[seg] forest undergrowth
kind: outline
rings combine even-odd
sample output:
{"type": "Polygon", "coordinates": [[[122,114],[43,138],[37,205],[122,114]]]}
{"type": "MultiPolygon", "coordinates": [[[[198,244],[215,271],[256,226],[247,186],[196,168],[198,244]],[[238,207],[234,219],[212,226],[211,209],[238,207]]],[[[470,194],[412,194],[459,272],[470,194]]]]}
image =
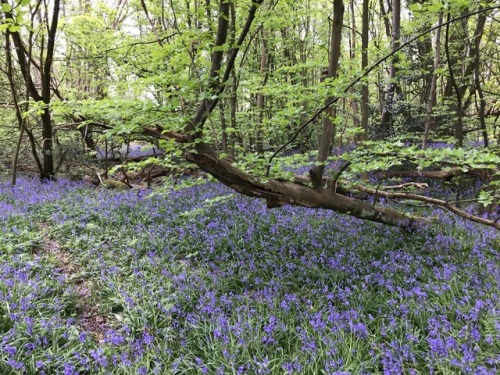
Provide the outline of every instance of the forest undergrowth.
{"type": "Polygon", "coordinates": [[[500,370],[500,245],[497,230],[466,222],[438,211],[425,214],[441,216],[441,223],[407,234],[396,228],[370,223],[328,211],[290,207],[268,210],[263,202],[241,196],[214,182],[173,191],[106,190],[66,181],[42,184],[38,180],[22,179],[16,187],[0,183],[0,374],[410,374],[497,374],[500,370]]]}

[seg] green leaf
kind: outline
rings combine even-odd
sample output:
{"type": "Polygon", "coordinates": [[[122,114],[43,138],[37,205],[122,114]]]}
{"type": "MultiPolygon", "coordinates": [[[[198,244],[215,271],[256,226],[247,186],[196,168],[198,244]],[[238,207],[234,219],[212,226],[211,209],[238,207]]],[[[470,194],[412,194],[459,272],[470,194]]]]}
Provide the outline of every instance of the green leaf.
{"type": "Polygon", "coordinates": [[[480,192],[478,199],[479,203],[480,203],[486,207],[487,206],[492,203],[494,198],[489,191],[484,191],[484,190],[480,192]]]}
{"type": "Polygon", "coordinates": [[[1,10],[4,12],[10,12],[12,10],[12,6],[11,5],[7,3],[3,3],[1,6],[1,10]]]}
{"type": "Polygon", "coordinates": [[[413,12],[419,12],[423,9],[422,8],[421,4],[416,3],[411,5],[410,4],[409,9],[413,12]]]}
{"type": "Polygon", "coordinates": [[[13,33],[17,32],[22,28],[18,25],[12,25],[10,26],[9,27],[9,31],[13,33]]]}
{"type": "Polygon", "coordinates": [[[444,6],[442,3],[438,2],[433,4],[432,4],[428,6],[428,10],[432,12],[436,12],[441,10],[444,6]]]}

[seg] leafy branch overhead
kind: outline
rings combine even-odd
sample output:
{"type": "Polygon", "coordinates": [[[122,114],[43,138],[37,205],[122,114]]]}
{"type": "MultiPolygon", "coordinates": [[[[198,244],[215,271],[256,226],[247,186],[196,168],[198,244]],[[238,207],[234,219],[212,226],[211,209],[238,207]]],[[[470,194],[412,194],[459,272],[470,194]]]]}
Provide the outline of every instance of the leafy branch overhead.
{"type": "MultiPolygon", "coordinates": [[[[195,151],[188,154],[188,160],[192,161],[227,185],[244,194],[267,199],[269,207],[276,207],[287,204],[295,204],[310,207],[331,209],[361,218],[410,229],[425,221],[421,218],[405,215],[394,210],[369,204],[359,199],[350,197],[351,192],[339,193],[332,189],[326,189],[321,186],[310,187],[272,179],[265,181],[254,177],[236,168],[227,160],[221,160],[210,145],[202,141],[201,132],[197,131],[192,138],[197,141],[195,145],[195,151]]],[[[383,196],[389,198],[407,198],[417,200],[443,207],[464,218],[500,229],[500,222],[475,216],[457,208],[454,204],[442,200],[432,199],[414,194],[400,193],[382,193],[378,191],[358,186],[358,190],[378,196],[383,196]]],[[[191,120],[185,131],[193,133],[194,129],[202,129],[210,113],[215,107],[224,87],[224,79],[221,85],[214,85],[213,90],[215,96],[208,101],[204,100],[199,104],[196,114],[191,120]]],[[[228,22],[219,22],[217,32],[216,46],[224,44],[228,31],[228,22]]],[[[214,51],[211,58],[212,64],[211,75],[216,76],[223,59],[223,54],[219,51],[214,51]]],[[[230,71],[234,68],[234,55],[238,50],[233,50],[231,56],[228,60],[224,77],[228,79],[230,71]]],[[[246,25],[250,24],[254,19],[257,3],[255,3],[249,12],[246,25]]],[[[459,158],[460,151],[456,152],[451,152],[440,153],[441,160],[448,158],[453,155],[459,158]]],[[[491,158],[485,158],[491,163],[487,165],[495,170],[499,160],[498,156],[491,158]]],[[[220,16],[219,20],[226,20],[228,9],[221,3],[220,16]]],[[[469,164],[462,164],[461,170],[465,170],[467,165],[484,166],[473,159],[469,164]]],[[[437,160],[435,156],[434,160],[425,159],[425,163],[432,164],[437,160]]],[[[244,40],[247,27],[240,37],[240,41],[244,40]]],[[[336,98],[321,109],[324,109],[340,98],[336,98]]],[[[395,165],[389,162],[384,165],[385,168],[395,165]]],[[[366,173],[371,168],[365,168],[366,173]]],[[[313,118],[317,117],[320,109],[313,118]]]]}
{"type": "MultiPolygon", "coordinates": [[[[418,3],[393,0],[388,8],[384,2],[307,0],[302,2],[257,0],[227,1],[152,1],[110,3],[89,1],[83,6],[64,1],[1,0],[0,30],[5,41],[1,58],[6,86],[4,97],[13,98],[7,113],[15,113],[19,135],[11,142],[13,155],[28,150],[42,179],[51,179],[68,164],[69,155],[88,155],[86,161],[100,177],[114,171],[121,174],[128,187],[127,158],[117,151],[141,146],[156,150],[153,162],[139,156],[137,168],[165,168],[167,176],[187,168],[181,157],[242,194],[267,200],[268,207],[295,205],[330,210],[410,230],[429,221],[428,206],[446,210],[469,220],[500,229],[498,214],[499,164],[500,124],[498,106],[499,46],[498,5],[490,1],[479,3],[474,1],[418,3]]],[[[26,158],[16,158],[13,169],[26,158]]]]}

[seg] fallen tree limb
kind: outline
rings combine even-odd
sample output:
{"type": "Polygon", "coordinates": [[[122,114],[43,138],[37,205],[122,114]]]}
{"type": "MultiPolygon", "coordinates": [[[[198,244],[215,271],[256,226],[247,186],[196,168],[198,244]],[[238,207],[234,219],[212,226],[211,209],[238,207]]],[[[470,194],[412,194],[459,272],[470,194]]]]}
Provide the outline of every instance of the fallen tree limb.
{"type": "Polygon", "coordinates": [[[157,125],[153,128],[148,127],[144,128],[144,133],[151,136],[154,136],[155,138],[169,140],[174,140],[179,143],[187,143],[189,142],[189,138],[187,135],[172,131],[165,131],[163,127],[159,125],[157,125]]]}
{"type": "Polygon", "coordinates": [[[381,189],[386,190],[396,190],[403,189],[409,187],[414,187],[418,189],[425,189],[429,187],[428,184],[424,183],[413,182],[409,182],[407,183],[403,183],[398,185],[382,186],[381,185],[381,189]]]}
{"type": "Polygon", "coordinates": [[[291,182],[272,179],[261,180],[238,169],[228,159],[221,159],[207,143],[199,142],[196,148],[196,153],[187,153],[187,159],[209,173],[227,186],[242,194],[253,197],[266,199],[268,207],[273,208],[290,204],[304,207],[329,209],[341,213],[350,215],[359,218],[402,228],[407,231],[412,231],[418,226],[429,222],[428,220],[420,217],[410,216],[389,208],[381,207],[375,207],[364,201],[333,192],[329,189],[318,190],[291,182]]]}
{"type": "Polygon", "coordinates": [[[483,179],[485,178],[486,170],[478,170],[472,169],[465,171],[461,168],[457,167],[450,168],[441,170],[417,170],[391,171],[383,173],[383,177],[390,178],[398,177],[407,178],[419,178],[417,177],[432,179],[449,179],[451,178],[465,175],[478,176],[483,179]]]}
{"type": "Polygon", "coordinates": [[[383,197],[389,199],[409,199],[423,202],[442,207],[451,212],[459,216],[468,220],[490,226],[500,230],[500,223],[498,219],[492,220],[480,217],[469,213],[460,209],[447,201],[435,198],[423,196],[417,194],[402,192],[389,192],[377,190],[360,185],[353,185],[357,190],[379,197],[383,197]]]}
{"type": "MultiPolygon", "coordinates": [[[[417,194],[405,192],[388,192],[380,189],[400,188],[400,186],[405,184],[390,186],[382,186],[378,189],[369,188],[359,184],[354,185],[353,188],[367,196],[360,196],[355,191],[351,190],[344,184],[337,184],[336,192],[341,195],[348,196],[357,196],[357,198],[352,198],[359,201],[370,196],[383,197],[387,199],[406,199],[423,202],[430,205],[441,207],[459,216],[468,220],[496,228],[496,229],[500,229],[500,223],[498,217],[496,220],[486,219],[469,213],[460,209],[452,204],[455,202],[450,202],[436,198],[428,197],[417,194]]],[[[292,183],[304,186],[310,185],[311,183],[308,177],[304,176],[295,176],[292,183]]],[[[412,183],[408,183],[411,185],[418,184],[420,188],[426,188],[428,184],[412,183]]],[[[332,178],[325,178],[324,183],[328,185],[332,183],[332,178]]]]}

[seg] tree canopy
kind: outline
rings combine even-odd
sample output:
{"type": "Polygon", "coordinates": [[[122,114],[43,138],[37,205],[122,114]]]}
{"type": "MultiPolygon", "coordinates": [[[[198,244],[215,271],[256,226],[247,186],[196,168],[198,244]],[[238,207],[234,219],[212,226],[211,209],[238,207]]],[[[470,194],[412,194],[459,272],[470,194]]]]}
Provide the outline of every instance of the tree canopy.
{"type": "Polygon", "coordinates": [[[108,155],[139,141],[156,146],[154,156],[132,163],[120,152],[121,164],[114,167],[126,177],[128,170],[159,165],[176,171],[195,165],[242,194],[265,199],[270,208],[288,204],[327,209],[411,230],[433,218],[423,218],[414,204],[438,206],[466,219],[500,229],[498,198],[500,154],[499,47],[498,1],[432,1],[306,0],[301,2],[285,0],[211,0],[127,1],[1,0],[0,26],[3,42],[0,59],[3,99],[0,125],[6,156],[14,155],[10,168],[15,171],[21,155],[29,155],[43,179],[51,179],[74,158],[101,159],[92,169],[109,171],[108,155]]]}

